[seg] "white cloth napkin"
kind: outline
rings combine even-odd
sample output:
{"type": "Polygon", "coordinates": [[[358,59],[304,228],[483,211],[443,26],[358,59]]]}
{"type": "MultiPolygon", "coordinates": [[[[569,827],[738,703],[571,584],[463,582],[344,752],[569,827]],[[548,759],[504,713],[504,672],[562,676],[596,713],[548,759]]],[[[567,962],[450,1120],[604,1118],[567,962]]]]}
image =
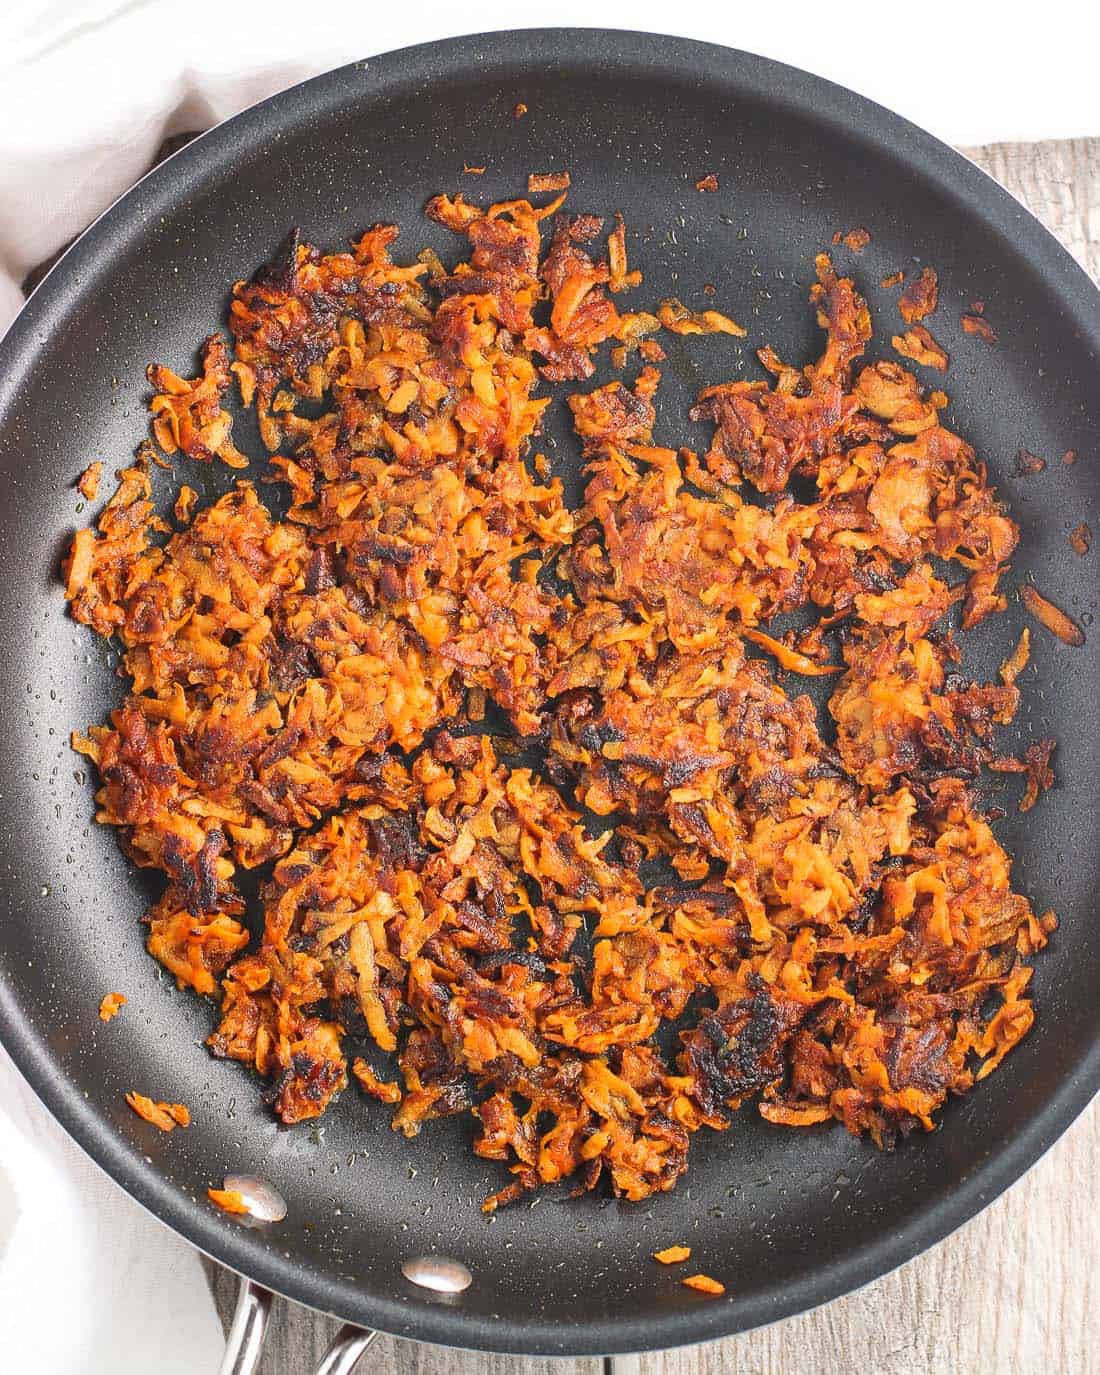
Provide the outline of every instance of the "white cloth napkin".
{"type": "MultiPolygon", "coordinates": [[[[7,0],[0,51],[0,331],[22,303],[18,285],[30,270],[81,230],[145,171],[164,136],[213,124],[283,87],[336,65],[427,39],[511,27],[518,13],[513,0],[377,5],[303,6],[299,0],[187,0],[7,0]]],[[[221,1336],[196,1255],[120,1192],[70,1143],[0,1051],[0,1323],[3,1369],[49,1375],[200,1375],[217,1370],[221,1336]]],[[[1094,65],[1100,45],[1100,7],[1075,0],[1046,0],[1040,22],[1018,28],[1003,5],[925,0],[911,11],[823,8],[819,0],[747,7],[709,0],[618,0],[593,8],[576,0],[559,0],[551,13],[523,13],[523,20],[667,31],[741,47],[808,68],[879,100],[954,144],[1100,134],[1094,65]]]]}

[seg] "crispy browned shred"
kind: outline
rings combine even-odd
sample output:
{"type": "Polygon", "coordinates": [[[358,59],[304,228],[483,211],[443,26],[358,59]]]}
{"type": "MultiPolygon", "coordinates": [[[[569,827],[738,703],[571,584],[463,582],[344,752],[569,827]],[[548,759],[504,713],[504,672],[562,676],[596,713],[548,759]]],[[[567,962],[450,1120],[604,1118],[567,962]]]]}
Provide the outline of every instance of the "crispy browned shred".
{"type": "Polygon", "coordinates": [[[522,102],[518,102],[514,108],[513,113],[515,118],[519,119],[528,113],[528,106],[522,102]]]}
{"type": "Polygon", "coordinates": [[[227,1213],[238,1215],[248,1214],[250,1210],[242,1194],[236,1190],[219,1189],[211,1187],[207,1189],[207,1194],[210,1201],[227,1213]]]}
{"type": "Polygon", "coordinates": [[[558,173],[530,174],[527,181],[527,189],[529,194],[564,191],[571,187],[571,175],[567,170],[558,173]]]}
{"type": "Polygon", "coordinates": [[[1020,773],[1026,776],[1026,788],[1018,806],[1020,812],[1025,813],[1033,807],[1041,792],[1053,786],[1055,779],[1050,764],[1050,759],[1056,747],[1056,740],[1052,737],[1047,737],[1026,746],[1023,759],[1003,757],[989,761],[989,767],[999,772],[1020,773]]]}
{"type": "Polygon", "coordinates": [[[964,313],[961,317],[961,326],[964,332],[978,337],[991,346],[996,344],[997,336],[994,330],[981,315],[970,313],[964,313]]]}
{"type": "MultiPolygon", "coordinates": [[[[604,220],[517,200],[486,207],[438,195],[426,212],[468,242],[469,256],[449,271],[432,252],[403,267],[390,258],[397,229],[375,225],[344,252],[325,254],[291,236],[274,262],[232,289],[233,362],[218,335],[205,342],[198,381],[155,368],[155,429],[162,446],[236,463],[223,397],[231,372],[255,414],[288,510],[276,519],[248,480],[203,506],[181,492],[174,534],[155,512],[148,453],[128,468],[94,528],[77,533],[64,572],[73,617],[121,644],[131,689],[108,721],[73,739],[99,770],[98,819],[119,827],[131,859],[166,875],[164,893],[147,914],[148,947],[182,985],[220,1001],[212,1052],[255,1068],[284,1123],[318,1117],[348,1081],[349,1048],[374,1046],[351,1070],[368,1095],[394,1104],[393,1127],[413,1137],[433,1118],[472,1111],[479,1123],[474,1149],[515,1176],[486,1209],[558,1180],[635,1199],[670,1188],[686,1169],[692,1132],[726,1127],[749,1099],[769,1122],[797,1128],[833,1119],[885,1146],[918,1127],[1002,1060],[1031,1024],[1027,960],[1054,927],[1012,889],[1009,859],[985,819],[976,784],[1019,700],[1015,684],[967,681],[947,615],[961,598],[969,625],[1005,606],[996,584],[1018,540],[974,450],[940,420],[946,401],[895,362],[863,362],[871,315],[856,287],[821,254],[810,298],[825,339],[819,358],[798,368],[761,349],[770,380],[716,382],[703,388],[691,416],[713,427],[705,454],[655,444],[656,329],[744,331],[714,312],[621,313],[611,294],[631,284],[620,217],[603,252],[604,220]],[[584,500],[571,510],[551,461],[535,450],[550,382],[589,379],[599,348],[633,344],[647,359],[634,382],[587,387],[568,397],[588,473],[584,500]],[[808,696],[780,687],[776,664],[798,675],[834,674],[827,735],[808,696]],[[265,865],[261,938],[250,937],[237,873],[265,865]],[[819,618],[797,634],[771,622],[799,610],[819,618]],[[654,1038],[672,1023],[672,1051],[654,1038]]],[[[1049,750],[1033,760],[1027,786],[1047,783],[1049,750]]]]}
{"type": "Polygon", "coordinates": [[[102,999],[99,1006],[99,1014],[100,1020],[106,1023],[116,1016],[127,1001],[125,996],[116,992],[108,992],[102,999]]]}
{"type": "Polygon", "coordinates": [[[487,170],[486,166],[475,166],[464,163],[463,170],[463,174],[480,176],[484,174],[487,170]]]}
{"type": "Polygon", "coordinates": [[[713,173],[708,173],[697,181],[695,185],[698,191],[711,193],[719,191],[719,182],[717,176],[713,173]]]}
{"type": "Polygon", "coordinates": [[[884,289],[889,289],[904,282],[906,275],[904,270],[898,270],[883,277],[880,282],[880,286],[884,289]]]}
{"type": "Polygon", "coordinates": [[[370,1065],[360,1057],[353,1061],[352,1072],[366,1093],[384,1103],[395,1104],[399,1103],[403,1095],[397,1082],[381,1080],[370,1065]]]}
{"type": "Polygon", "coordinates": [[[165,1132],[171,1132],[176,1126],[187,1127],[191,1119],[189,1110],[182,1104],[155,1101],[148,1097],[133,1091],[125,1093],[125,1100],[134,1112],[152,1125],[165,1132]]]}
{"type": "Polygon", "coordinates": [[[925,266],[919,276],[908,284],[898,299],[898,309],[906,323],[912,325],[922,320],[936,310],[938,299],[938,278],[935,269],[925,266]]]}
{"type": "Polygon", "coordinates": [[[76,483],[77,490],[88,501],[93,501],[97,498],[102,473],[103,465],[102,461],[94,461],[82,472],[76,483]]]}
{"type": "Polygon", "coordinates": [[[1039,593],[1035,587],[1026,583],[1020,590],[1021,599],[1028,611],[1060,640],[1073,647],[1079,647],[1085,643],[1085,634],[1068,615],[1039,593]]]}
{"type": "Polygon", "coordinates": [[[1002,663],[999,670],[999,676],[1005,686],[1013,687],[1019,675],[1027,665],[1030,659],[1030,631],[1026,626],[1022,631],[1019,639],[1015,647],[1002,663]]]}
{"type": "Polygon", "coordinates": [[[170,456],[179,450],[189,457],[211,463],[215,455],[232,468],[246,468],[247,460],[235,447],[231,438],[231,417],[221,404],[231,381],[226,343],[221,335],[212,335],[203,342],[201,353],[201,376],[190,382],[163,365],[151,364],[147,370],[147,378],[154,391],[150,406],[153,434],[164,453],[170,456]]]}
{"type": "Polygon", "coordinates": [[[1023,476],[1039,475],[1047,468],[1046,460],[1022,447],[1016,454],[1016,471],[1023,476]]]}
{"type": "Polygon", "coordinates": [[[894,335],[891,342],[893,347],[900,355],[925,366],[929,366],[945,372],[949,364],[949,356],[927,328],[922,325],[914,325],[901,335],[894,335]]]}
{"type": "Polygon", "coordinates": [[[660,303],[657,313],[661,325],[670,332],[682,335],[724,333],[744,338],[747,331],[727,316],[713,310],[692,312],[677,298],[669,298],[660,303]]]}
{"type": "Polygon", "coordinates": [[[861,253],[871,242],[871,235],[865,227],[858,226],[844,233],[838,230],[834,234],[832,240],[834,247],[842,244],[855,253],[861,253]]]}
{"type": "Polygon", "coordinates": [[[1078,555],[1084,556],[1088,554],[1091,548],[1092,532],[1087,523],[1082,521],[1070,532],[1068,539],[1071,546],[1078,555]]]}
{"type": "Polygon", "coordinates": [[[182,525],[188,524],[191,518],[198,499],[198,491],[183,483],[179,488],[173,508],[173,513],[178,523],[182,525]]]}

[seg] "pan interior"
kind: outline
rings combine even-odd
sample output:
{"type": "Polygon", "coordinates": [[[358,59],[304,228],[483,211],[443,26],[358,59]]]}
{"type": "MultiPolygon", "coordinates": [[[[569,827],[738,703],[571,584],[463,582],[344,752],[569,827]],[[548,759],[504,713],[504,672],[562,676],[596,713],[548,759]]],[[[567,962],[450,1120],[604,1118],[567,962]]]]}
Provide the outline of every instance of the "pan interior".
{"type": "MultiPolygon", "coordinates": [[[[143,183],[61,264],[1,348],[0,433],[3,674],[0,1007],[5,1042],[60,1117],[117,1179],[203,1248],[302,1300],[390,1331],[491,1349],[576,1353],[656,1347],[718,1335],[816,1303],[895,1264],[975,1211],[1048,1145],[1097,1081],[1099,945],[1091,929],[1100,850],[1096,812],[1096,573],[1069,548],[1066,531],[1096,514],[1100,444],[1094,405],[1099,312],[1084,277],[991,182],[876,107],[785,68],[699,45],[596,32],[505,35],[444,44],[354,66],[277,98],[188,149],[143,183]],[[766,341],[795,363],[811,358],[819,337],[806,299],[814,258],[836,231],[866,225],[873,242],[859,257],[835,250],[873,306],[879,357],[899,319],[884,274],[934,264],[942,289],[934,330],[951,354],[949,422],[984,455],[1023,532],[1012,581],[1033,580],[1086,628],[1087,645],[1074,651],[1036,630],[1020,718],[1005,745],[1056,734],[1058,786],[1026,818],[1015,815],[1016,781],[999,784],[1009,815],[999,829],[1036,911],[1055,906],[1063,925],[1036,967],[1037,1028],[993,1078],[944,1112],[942,1130],[885,1155],[836,1128],[774,1129],[746,1108],[725,1135],[699,1133],[681,1186],[644,1204],[540,1198],[485,1219],[478,1209],[503,1172],[470,1154],[471,1122],[430,1123],[413,1144],[389,1132],[388,1109],[349,1089],[320,1123],[286,1130],[272,1120],[252,1075],[205,1052],[214,1008],[178,991],[145,953],[138,920],[153,890],[92,818],[92,783],[67,745],[69,730],[100,718],[122,692],[112,655],[66,616],[56,571],[71,531],[88,518],[71,483],[92,458],[120,467],[145,431],[145,362],[158,360],[187,373],[198,341],[223,320],[228,285],[267,258],[291,225],[328,250],[377,220],[400,224],[397,259],[430,245],[452,261],[460,245],[420,215],[428,194],[460,189],[479,202],[522,194],[528,171],[571,170],[571,209],[625,213],[631,262],[646,274],[638,307],[675,294],[692,306],[714,305],[750,327],[748,340],[667,338],[656,442],[699,443],[685,412],[705,382],[762,375],[752,351],[766,341]],[[247,1232],[205,1205],[205,1189],[235,1170],[265,1174],[289,1202],[285,1223],[247,1232]],[[448,1299],[411,1287],[400,1263],[429,1251],[456,1257],[474,1272],[471,1288],[448,1299]],[[726,1282],[728,1300],[702,1300],[647,1257],[670,1242],[688,1243],[700,1268],[726,1282]],[[164,1137],[122,1103],[128,1088],[189,1104],[194,1125],[164,1137]],[[1002,342],[994,349],[960,331],[960,313],[980,298],[1002,342]],[[1017,477],[1012,457],[1023,446],[1049,459],[1042,477],[1017,477]],[[125,1014],[103,1027],[95,1010],[108,989],[127,994],[125,1014]],[[705,173],[718,176],[716,195],[694,189],[705,173]]],[[[1020,631],[1016,609],[970,636],[967,667],[991,673],[1020,631]]],[[[579,455],[567,425],[550,424],[547,450],[557,471],[576,479],[579,455]]],[[[176,475],[212,497],[232,475],[181,462],[176,475]]]]}

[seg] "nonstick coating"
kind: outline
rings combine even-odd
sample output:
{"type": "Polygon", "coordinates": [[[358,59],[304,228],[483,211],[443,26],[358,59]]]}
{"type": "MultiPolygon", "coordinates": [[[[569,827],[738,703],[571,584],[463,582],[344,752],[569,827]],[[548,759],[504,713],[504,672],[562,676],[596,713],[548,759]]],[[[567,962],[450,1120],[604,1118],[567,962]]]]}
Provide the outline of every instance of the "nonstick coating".
{"type": "MultiPolygon", "coordinates": [[[[124,1188],[205,1252],[299,1301],[396,1334],[490,1350],[575,1354],[656,1348],[719,1336],[801,1310],[869,1281],[944,1236],[1017,1178],[1060,1134],[1100,1084],[1100,947],[1094,913],[1100,834],[1097,810],[1097,554],[1080,559],[1065,536],[1081,518],[1097,525],[1100,437],[1096,407],[1100,299],[1082,271],[1010,196],[966,161],[895,116],[835,86],[756,57],[673,39],[593,31],[536,31],[442,42],[348,67],[273,98],[198,140],[142,181],[80,240],[35,294],[0,347],[0,635],[2,639],[0,1028],[5,1046],[63,1125],[124,1188]],[[460,188],[478,201],[523,193],[527,171],[572,170],[572,207],[626,214],[632,263],[645,271],[639,306],[671,294],[724,309],[751,328],[748,340],[668,338],[657,440],[673,444],[703,439],[684,414],[698,385],[759,372],[751,350],[767,341],[792,362],[810,358],[819,338],[806,297],[814,256],[837,231],[865,224],[874,240],[861,256],[834,250],[870,298],[881,347],[899,323],[893,295],[877,285],[888,271],[934,263],[942,286],[933,331],[951,352],[949,421],[977,446],[1023,529],[1010,587],[1028,577],[1086,626],[1088,644],[1071,650],[1037,627],[1016,742],[1056,733],[1058,786],[1025,818],[1015,814],[1019,780],[996,784],[1019,884],[1039,911],[1054,905],[1062,923],[1034,978],[1038,1025],[997,1074],[945,1110],[941,1128],[886,1155],[837,1128],[772,1128],[747,1107],[727,1134],[699,1133],[688,1173],[674,1192],[634,1206],[599,1197],[533,1200],[484,1219],[479,1201],[505,1180],[502,1167],[472,1157],[469,1119],[428,1125],[416,1143],[390,1133],[387,1110],[350,1088],[319,1126],[278,1127],[252,1075],[205,1052],[215,1010],[175,987],[145,953],[138,920],[154,886],[123,859],[114,833],[91,822],[93,784],[67,746],[69,730],[100,718],[123,690],[100,643],[66,617],[58,561],[81,514],[72,481],[93,457],[120,467],[146,429],[144,365],[153,358],[187,372],[198,340],[224,318],[227,284],[254,271],[293,225],[329,249],[379,219],[402,225],[398,256],[429,244],[453,261],[459,244],[419,214],[429,193],[460,188]],[[206,1204],[205,1187],[242,1168],[267,1174],[290,1202],[285,1223],[248,1231],[206,1204]],[[455,1300],[434,1299],[401,1278],[402,1260],[434,1250],[467,1262],[475,1282],[455,1300]],[[690,1243],[697,1266],[727,1283],[723,1300],[695,1296],[648,1256],[670,1242],[690,1243]],[[194,1125],[167,1137],[141,1121],[122,1103],[127,1088],[189,1104],[194,1125]],[[960,312],[979,298],[1001,341],[993,348],[960,332],[960,312]],[[124,1015],[104,1027],[95,1010],[108,989],[128,995],[124,1015]],[[1017,477],[1013,457],[1023,446],[1049,459],[1043,475],[1017,477]],[[693,183],[713,171],[721,191],[701,195],[693,183]],[[461,175],[464,162],[488,168],[483,178],[461,175]]],[[[1010,613],[968,637],[968,667],[991,673],[1023,623],[1014,596],[1010,613]]],[[[231,474],[180,463],[178,473],[210,495],[229,486],[231,474]]],[[[556,469],[576,478],[577,450],[566,429],[551,429],[556,469]]]]}

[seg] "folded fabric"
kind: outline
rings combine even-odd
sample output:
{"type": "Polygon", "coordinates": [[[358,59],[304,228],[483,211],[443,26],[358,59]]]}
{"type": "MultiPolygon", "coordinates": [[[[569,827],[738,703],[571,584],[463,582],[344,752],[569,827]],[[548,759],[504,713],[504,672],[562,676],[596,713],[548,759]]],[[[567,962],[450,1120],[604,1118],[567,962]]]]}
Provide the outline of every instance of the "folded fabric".
{"type": "Polygon", "coordinates": [[[39,1375],[208,1375],[217,1371],[224,1340],[197,1254],[106,1178],[42,1107],[7,1055],[0,1049],[0,1325],[3,1331],[2,1369],[39,1375]]]}

